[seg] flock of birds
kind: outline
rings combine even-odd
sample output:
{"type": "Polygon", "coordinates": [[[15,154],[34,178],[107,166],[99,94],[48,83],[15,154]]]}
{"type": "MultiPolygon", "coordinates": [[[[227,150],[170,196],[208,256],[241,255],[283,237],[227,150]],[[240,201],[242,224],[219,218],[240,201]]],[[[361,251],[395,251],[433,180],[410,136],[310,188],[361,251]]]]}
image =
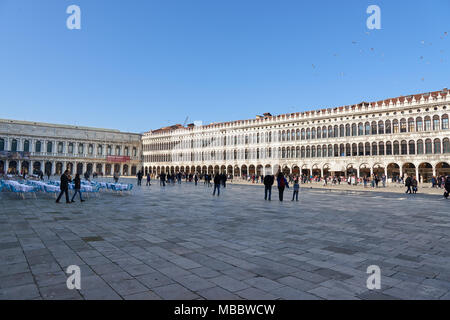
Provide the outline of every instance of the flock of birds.
{"type": "MultiPolygon", "coordinates": [[[[441,40],[445,40],[448,36],[448,32],[443,32],[440,37],[441,40]]],[[[425,45],[432,46],[432,42],[427,42],[423,40],[422,39],[421,44],[425,46],[425,45]]],[[[344,77],[345,73],[340,71],[339,75],[340,77],[344,77]]],[[[426,57],[420,55],[419,60],[423,61],[426,57]]],[[[357,45],[359,41],[352,41],[352,45],[357,45]]],[[[370,50],[370,52],[375,52],[375,48],[371,47],[368,51],[370,50]]],[[[443,55],[446,51],[441,49],[439,54],[443,55]]],[[[334,58],[339,56],[338,52],[333,54],[334,58]]],[[[360,49],[360,54],[364,54],[364,49],[360,49]]],[[[440,57],[440,62],[444,64],[444,59],[440,57]]],[[[312,64],[312,68],[315,69],[318,67],[314,64],[312,64]]],[[[370,36],[370,32],[366,31],[365,33],[370,36]]],[[[426,64],[429,65],[431,61],[426,61],[426,64]]],[[[384,57],[384,53],[380,53],[381,57],[384,57]]],[[[424,76],[423,78],[422,76],[421,81],[425,81],[425,80],[424,76]]]]}

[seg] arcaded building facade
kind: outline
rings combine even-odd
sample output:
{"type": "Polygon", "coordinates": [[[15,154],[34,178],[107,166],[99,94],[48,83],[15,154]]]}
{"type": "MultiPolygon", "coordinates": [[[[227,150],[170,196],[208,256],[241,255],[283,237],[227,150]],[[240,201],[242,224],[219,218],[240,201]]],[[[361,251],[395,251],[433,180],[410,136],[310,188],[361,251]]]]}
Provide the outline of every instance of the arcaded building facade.
{"type": "Polygon", "coordinates": [[[106,175],[110,175],[116,172],[122,175],[135,175],[137,171],[141,169],[141,134],[121,132],[117,130],[95,128],[21,121],[0,119],[0,173],[29,173],[41,171],[45,174],[60,174],[67,168],[73,173],[97,172],[106,175]]]}
{"type": "Polygon", "coordinates": [[[145,172],[157,174],[162,172],[211,173],[224,172],[235,176],[260,175],[276,172],[280,169],[287,173],[321,176],[336,175],[346,176],[351,175],[368,176],[374,173],[383,174],[390,178],[408,175],[418,176],[424,182],[429,181],[433,175],[450,174],[450,149],[449,136],[450,93],[446,88],[440,91],[394,98],[375,102],[364,102],[354,105],[274,116],[267,113],[254,119],[212,124],[199,126],[189,125],[185,127],[179,125],[163,128],[145,133],[142,138],[143,148],[143,165],[145,172]]]}

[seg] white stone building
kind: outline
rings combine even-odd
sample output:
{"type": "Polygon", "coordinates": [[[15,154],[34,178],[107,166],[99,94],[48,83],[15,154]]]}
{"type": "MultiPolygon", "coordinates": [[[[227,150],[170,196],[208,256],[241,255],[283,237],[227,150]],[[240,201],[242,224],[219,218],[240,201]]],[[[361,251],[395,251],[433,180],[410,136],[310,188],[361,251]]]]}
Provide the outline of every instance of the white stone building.
{"type": "Polygon", "coordinates": [[[121,132],[117,130],[102,129],[85,127],[0,119],[0,173],[9,172],[30,172],[41,169],[44,173],[59,174],[67,168],[74,172],[83,173],[87,171],[91,173],[95,172],[110,175],[114,172],[118,172],[122,175],[135,175],[137,171],[141,169],[141,134],[121,132]]]}
{"type": "Polygon", "coordinates": [[[355,174],[361,177],[375,173],[385,174],[390,178],[407,174],[419,176],[423,181],[428,181],[433,175],[450,174],[449,114],[450,110],[450,95],[448,89],[440,91],[401,97],[371,103],[365,102],[354,105],[297,113],[274,116],[267,114],[252,119],[199,126],[189,125],[185,127],[179,125],[163,128],[145,133],[142,138],[143,148],[143,165],[145,172],[157,174],[161,172],[195,172],[204,173],[225,172],[236,176],[247,175],[261,175],[267,172],[275,173],[279,168],[288,173],[325,176],[335,174],[344,175],[355,174]]]}

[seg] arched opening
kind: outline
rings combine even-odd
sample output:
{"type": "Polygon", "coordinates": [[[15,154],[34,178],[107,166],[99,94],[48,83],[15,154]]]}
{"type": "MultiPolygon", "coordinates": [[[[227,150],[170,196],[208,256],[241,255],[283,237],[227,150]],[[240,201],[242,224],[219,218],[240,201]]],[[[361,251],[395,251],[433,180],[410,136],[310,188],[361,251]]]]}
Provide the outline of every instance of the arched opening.
{"type": "Polygon", "coordinates": [[[419,166],[419,175],[422,181],[422,182],[426,183],[431,181],[433,174],[433,168],[431,164],[429,163],[421,163],[419,166]]]}
{"type": "Polygon", "coordinates": [[[250,165],[249,168],[249,175],[252,176],[256,174],[256,170],[254,165],[250,165]]]}
{"type": "Polygon", "coordinates": [[[9,174],[16,174],[17,172],[17,162],[13,160],[9,162],[9,166],[8,171],[9,174]]]}
{"type": "Polygon", "coordinates": [[[219,174],[220,170],[218,165],[217,164],[214,168],[214,174],[219,174]]]}
{"type": "Polygon", "coordinates": [[[78,163],[76,169],[76,173],[77,173],[81,175],[83,174],[83,163],[78,163]]]}
{"type": "Polygon", "coordinates": [[[129,171],[129,167],[126,163],[123,167],[123,171],[122,174],[126,176],[128,176],[129,171]]]}
{"type": "Polygon", "coordinates": [[[208,166],[208,173],[209,175],[213,174],[213,167],[212,166],[208,166]]]}
{"type": "Polygon", "coordinates": [[[385,169],[383,165],[381,164],[375,164],[373,167],[373,173],[379,177],[382,177],[384,175],[385,171],[385,169]]]}
{"type": "Polygon", "coordinates": [[[404,163],[402,167],[403,177],[409,176],[410,177],[415,176],[416,174],[416,168],[414,164],[412,163],[404,163]]]}
{"type": "Polygon", "coordinates": [[[63,164],[61,162],[57,162],[56,164],[56,168],[55,171],[57,175],[61,175],[63,172],[63,164]]]}
{"type": "Polygon", "coordinates": [[[355,169],[353,164],[348,164],[350,165],[347,165],[346,171],[346,175],[347,177],[352,176],[356,176],[357,174],[357,169],[355,169]]]}
{"type": "Polygon", "coordinates": [[[47,175],[51,175],[52,173],[52,163],[50,162],[46,162],[45,165],[45,174],[47,175]]]}
{"type": "Polygon", "coordinates": [[[263,167],[262,165],[258,165],[256,169],[256,174],[258,177],[264,175],[263,171],[263,167]]]}
{"type": "Polygon", "coordinates": [[[313,165],[312,168],[312,175],[316,177],[321,177],[321,171],[318,166],[319,165],[313,165]]]}
{"type": "Polygon", "coordinates": [[[296,165],[294,165],[292,171],[292,173],[293,175],[298,177],[299,175],[300,177],[300,168],[296,165]]]}
{"type": "Polygon", "coordinates": [[[450,175],[450,167],[449,163],[445,162],[441,162],[436,165],[436,172],[437,176],[442,176],[450,175]]]}
{"type": "Polygon", "coordinates": [[[400,169],[399,165],[395,163],[392,163],[387,166],[387,172],[388,178],[393,179],[393,181],[396,181],[400,175],[400,169]]]}
{"type": "Polygon", "coordinates": [[[73,163],[69,162],[68,164],[67,162],[66,169],[66,170],[70,170],[68,171],[72,174],[74,173],[73,168],[73,163]]]}
{"type": "Polygon", "coordinates": [[[97,174],[101,174],[103,173],[102,170],[102,163],[101,165],[100,163],[96,165],[96,172],[97,174]]]}
{"type": "Polygon", "coordinates": [[[330,168],[329,164],[325,164],[323,167],[323,173],[324,177],[329,177],[330,175],[330,168]]]}
{"type": "Polygon", "coordinates": [[[240,177],[240,170],[238,166],[235,166],[234,169],[234,176],[238,177],[239,175],[240,177]]]}
{"type": "Polygon", "coordinates": [[[110,164],[106,164],[105,169],[105,175],[112,175],[112,165],[110,164]]]}
{"type": "Polygon", "coordinates": [[[362,164],[360,167],[360,177],[370,177],[371,174],[370,167],[368,164],[362,164]]]}
{"type": "Polygon", "coordinates": [[[227,174],[229,175],[233,175],[233,168],[230,164],[227,168],[227,174]]]}
{"type": "Polygon", "coordinates": [[[120,165],[118,164],[114,164],[113,171],[113,173],[120,173],[120,165]]]}
{"type": "Polygon", "coordinates": [[[28,174],[29,172],[29,166],[30,166],[28,161],[23,161],[21,165],[21,173],[24,174],[28,174]]]}
{"type": "Polygon", "coordinates": [[[291,170],[290,169],[288,166],[284,166],[283,170],[283,174],[288,175],[290,175],[291,170]]]}
{"type": "Polygon", "coordinates": [[[86,171],[90,174],[94,173],[93,172],[93,165],[92,163],[88,163],[87,166],[86,171]]]}
{"type": "Polygon", "coordinates": [[[243,176],[247,176],[248,172],[247,170],[247,166],[245,165],[244,164],[241,168],[241,175],[243,176]]]}
{"type": "Polygon", "coordinates": [[[5,172],[5,165],[3,160],[0,160],[0,174],[4,174],[5,172]]]}
{"type": "Polygon", "coordinates": [[[33,164],[33,174],[38,174],[40,172],[41,168],[41,162],[37,161],[36,160],[33,164]]]}
{"type": "Polygon", "coordinates": [[[203,166],[201,172],[203,175],[207,174],[207,167],[205,166],[203,166]]]}

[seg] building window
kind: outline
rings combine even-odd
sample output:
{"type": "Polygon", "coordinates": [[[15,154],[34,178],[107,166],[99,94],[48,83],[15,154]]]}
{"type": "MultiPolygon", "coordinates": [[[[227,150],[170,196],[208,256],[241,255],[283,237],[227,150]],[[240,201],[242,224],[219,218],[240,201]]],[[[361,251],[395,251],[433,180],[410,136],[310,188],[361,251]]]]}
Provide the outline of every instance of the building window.
{"type": "Polygon", "coordinates": [[[361,136],[364,134],[364,127],[362,123],[359,123],[358,128],[358,135],[361,136]]]}
{"type": "Polygon", "coordinates": [[[426,117],[425,120],[425,126],[424,131],[431,131],[431,121],[430,117],[426,117]]]}
{"type": "Polygon", "coordinates": [[[421,117],[420,117],[416,119],[416,131],[419,132],[423,131],[423,121],[421,117]]]}
{"type": "Polygon", "coordinates": [[[433,130],[439,130],[440,124],[439,116],[434,116],[433,119],[433,130]]]}
{"type": "Polygon", "coordinates": [[[391,142],[387,142],[386,145],[386,155],[392,155],[392,146],[391,142]]]}
{"type": "Polygon", "coordinates": [[[432,154],[432,143],[431,139],[427,139],[425,142],[425,153],[428,154],[432,154]]]}
{"type": "Polygon", "coordinates": [[[39,152],[37,153],[41,152],[41,142],[39,141],[37,141],[35,147],[35,152],[39,152]]]}
{"type": "Polygon", "coordinates": [[[115,153],[115,155],[120,156],[121,155],[120,152],[121,154],[120,147],[119,146],[116,146],[115,153]]]}
{"type": "Polygon", "coordinates": [[[409,153],[410,155],[414,155],[415,153],[415,143],[412,139],[410,142],[409,140],[409,153]]]}
{"type": "Polygon", "coordinates": [[[406,119],[401,119],[400,124],[400,132],[403,133],[407,132],[407,128],[406,119]]]}
{"type": "Polygon", "coordinates": [[[442,118],[442,129],[444,130],[448,130],[449,128],[449,120],[448,115],[443,115],[442,118]]]}
{"type": "Polygon", "coordinates": [[[64,143],[60,142],[58,144],[58,153],[61,153],[59,154],[63,153],[63,144],[64,143]]]}
{"type": "Polygon", "coordinates": [[[97,150],[97,154],[99,155],[103,155],[103,149],[101,145],[98,145],[97,150]]]}
{"type": "Polygon", "coordinates": [[[380,134],[384,134],[384,125],[383,121],[379,121],[378,126],[378,133],[380,134]]]}
{"type": "Polygon", "coordinates": [[[401,154],[403,155],[407,155],[408,151],[407,153],[407,143],[406,141],[402,141],[401,144],[401,154]]]}
{"type": "Polygon", "coordinates": [[[52,153],[53,146],[52,142],[47,142],[47,153],[52,153]]]}
{"type": "Polygon", "coordinates": [[[25,152],[29,152],[30,150],[30,142],[27,140],[25,140],[24,143],[24,149],[23,151],[25,152]]]}
{"type": "Polygon", "coordinates": [[[424,154],[424,147],[423,142],[422,140],[418,140],[417,143],[417,154],[424,154]]]}
{"type": "Polygon", "coordinates": [[[73,143],[69,143],[68,148],[68,152],[69,154],[73,154],[74,150],[74,145],[73,143]]]}
{"type": "Polygon", "coordinates": [[[109,144],[107,147],[107,155],[110,156],[112,155],[112,148],[109,144]]]}
{"type": "Polygon", "coordinates": [[[450,153],[450,142],[448,138],[445,138],[443,141],[443,153],[450,153]]]}
{"type": "Polygon", "coordinates": [[[393,154],[395,155],[399,155],[399,143],[398,141],[394,141],[393,146],[393,154]]]}
{"type": "Polygon", "coordinates": [[[135,147],[133,147],[133,156],[136,157],[137,155],[137,148],[135,147]]]}
{"type": "Polygon", "coordinates": [[[11,151],[16,152],[17,150],[18,143],[16,139],[13,139],[11,145],[11,151]]]}
{"type": "Polygon", "coordinates": [[[440,139],[435,139],[434,142],[434,153],[436,154],[440,154],[441,152],[441,144],[440,139]]]}
{"type": "Polygon", "coordinates": [[[393,133],[399,133],[399,125],[397,120],[394,120],[393,123],[393,133]]]}
{"type": "Polygon", "coordinates": [[[5,147],[5,140],[2,138],[0,138],[0,151],[4,151],[5,147]]]}
{"type": "Polygon", "coordinates": [[[391,134],[391,121],[389,120],[387,120],[385,124],[385,133],[387,134],[391,134]]]}
{"type": "Polygon", "coordinates": [[[84,145],[83,144],[79,144],[78,147],[78,154],[83,154],[84,152],[84,145]]]}
{"type": "Polygon", "coordinates": [[[88,149],[88,154],[91,155],[93,154],[94,146],[91,144],[89,144],[88,149]]]}

